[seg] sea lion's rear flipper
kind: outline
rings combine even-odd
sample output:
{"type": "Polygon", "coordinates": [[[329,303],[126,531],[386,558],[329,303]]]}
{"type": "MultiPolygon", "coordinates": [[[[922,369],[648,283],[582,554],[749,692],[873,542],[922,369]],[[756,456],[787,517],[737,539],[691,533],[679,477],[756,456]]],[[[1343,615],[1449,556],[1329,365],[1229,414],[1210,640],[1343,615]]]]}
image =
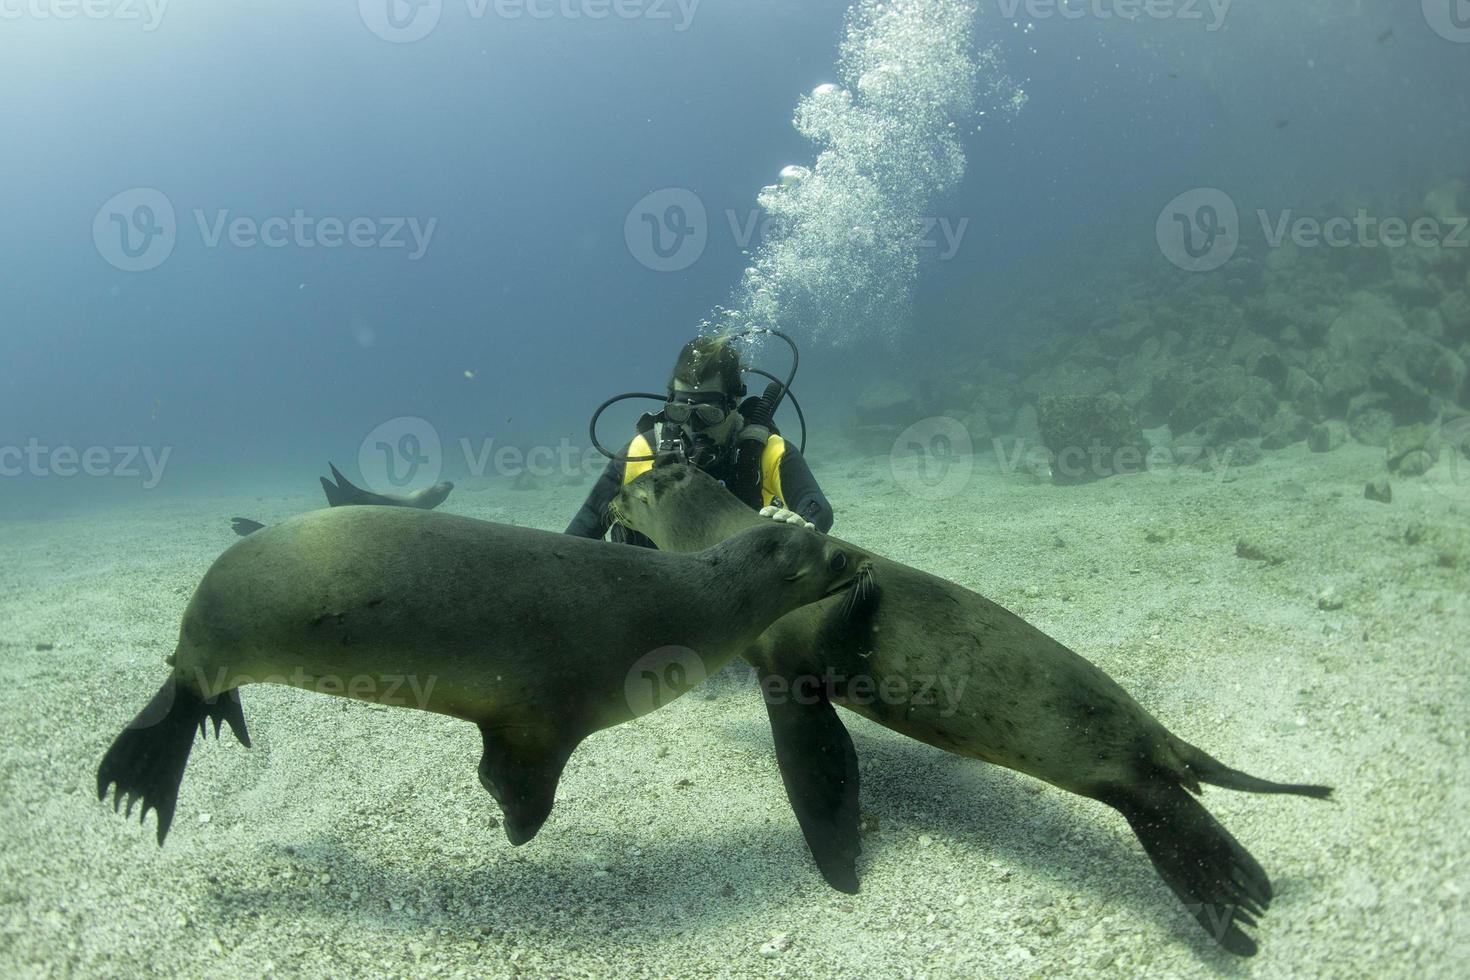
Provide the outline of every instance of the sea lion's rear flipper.
{"type": "Polygon", "coordinates": [[[241,517],[236,517],[231,519],[231,524],[232,528],[236,534],[243,537],[253,533],[265,527],[263,523],[241,517]]]}
{"type": "Polygon", "coordinates": [[[551,812],[560,775],[576,743],[564,745],[556,739],[545,737],[544,733],[523,728],[496,728],[480,725],[484,749],[478,772],[481,783],[499,804],[504,814],[506,835],[512,845],[524,844],[535,836],[551,812]]]}
{"type": "Polygon", "coordinates": [[[861,850],[859,835],[859,772],[856,754],[850,737],[831,702],[823,694],[809,704],[799,703],[794,685],[786,683],[783,690],[767,684],[768,673],[761,680],[783,783],[811,853],[824,879],[837,890],[851,894],[860,890],[854,864],[861,850]]]}
{"type": "Polygon", "coordinates": [[[327,500],[329,507],[343,506],[358,502],[355,498],[361,495],[361,491],[347,480],[329,460],[329,468],[335,483],[324,477],[319,478],[327,500]]]}
{"type": "Polygon", "coordinates": [[[170,677],[146,706],[116,738],[100,763],[97,775],[97,796],[104,801],[111,786],[116,784],[115,811],[127,800],[126,816],[130,816],[135,802],[142,801],[141,821],[151,808],[158,813],[157,838],[161,847],[172,822],[182,777],[191,751],[196,731],[205,732],[208,720],[213,720],[217,738],[222,723],[227,723],[235,735],[247,748],[250,743],[236,689],[224,692],[208,702],[189,687],[170,677]]]}
{"type": "Polygon", "coordinates": [[[1176,738],[1171,738],[1170,746],[1178,756],[1182,757],[1191,772],[1199,781],[1238,791],[1268,794],[1291,794],[1320,799],[1330,798],[1334,790],[1330,787],[1321,785],[1280,783],[1259,778],[1227,766],[1197,747],[1176,738]]]}
{"type": "Polygon", "coordinates": [[[1272,889],[1268,876],[1251,855],[1181,785],[1159,778],[1140,785],[1122,785],[1097,796],[1120,811],[1128,820],[1158,872],[1200,924],[1226,951],[1248,957],[1256,953],[1258,944],[1239,927],[1253,924],[1271,903],[1272,889]]]}

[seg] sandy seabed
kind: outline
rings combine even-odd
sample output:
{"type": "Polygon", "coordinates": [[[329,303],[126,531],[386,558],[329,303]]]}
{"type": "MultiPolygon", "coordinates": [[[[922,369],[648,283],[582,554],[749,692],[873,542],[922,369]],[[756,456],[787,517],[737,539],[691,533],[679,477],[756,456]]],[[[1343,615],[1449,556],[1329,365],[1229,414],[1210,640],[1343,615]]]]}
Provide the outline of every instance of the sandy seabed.
{"type": "MultiPolygon", "coordinates": [[[[1064,489],[1008,473],[984,456],[956,494],[931,500],[887,460],[827,455],[812,462],[836,506],[841,536],[985,593],[1096,662],[1177,733],[1233,766],[1267,778],[1335,784],[1332,802],[1206,790],[1205,804],[1272,874],[1277,897],[1257,931],[1261,954],[1242,962],[1218,950],[1166,888],[1118,813],[1009,771],[954,757],[844,712],[861,760],[866,832],[859,895],[841,895],[821,883],[784,796],[759,695],[739,664],[664,710],[590,738],[569,763],[551,820],[528,846],[511,848],[476,777],[480,736],[463,722],[269,686],[243,692],[255,748],[212,739],[195,746],[168,846],[94,798],[94,772],[102,751],[160,684],[186,601],[211,560],[234,541],[226,520],[238,513],[269,521],[320,505],[315,496],[143,502],[83,516],[0,523],[0,959],[6,976],[671,976],[1016,977],[1035,976],[1422,977],[1470,975],[1470,487],[1398,479],[1391,505],[1363,499],[1364,482],[1382,473],[1382,451],[1355,446],[1316,456],[1299,446],[1224,476],[1191,470],[1157,472],[1064,489]],[[1242,540],[1283,560],[1274,565],[1236,555],[1242,540]]],[[[444,510],[559,530],[580,502],[580,487],[522,493],[492,483],[459,487],[444,510]]]]}

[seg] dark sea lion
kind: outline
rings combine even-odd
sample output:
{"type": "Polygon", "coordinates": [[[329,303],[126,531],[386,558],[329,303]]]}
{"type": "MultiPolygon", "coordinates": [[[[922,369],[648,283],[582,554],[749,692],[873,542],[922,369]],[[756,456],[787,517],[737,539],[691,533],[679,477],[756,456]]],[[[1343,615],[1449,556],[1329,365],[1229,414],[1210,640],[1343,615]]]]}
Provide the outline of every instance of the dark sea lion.
{"type": "Polygon", "coordinates": [[[329,468],[335,483],[324,477],[319,478],[330,507],[362,505],[407,507],[429,510],[443,502],[454,488],[453,482],[445,481],[407,495],[397,495],[379,494],[359,488],[346,479],[330,461],[329,468]]]}
{"type": "MultiPolygon", "coordinates": [[[[814,857],[828,882],[845,891],[856,891],[858,773],[855,752],[832,703],[840,704],[895,731],[957,754],[1005,766],[1115,807],[1127,819],[1160,875],[1213,937],[1233,954],[1252,955],[1257,944],[1241,930],[1265,910],[1271,898],[1270,880],[1250,854],[1194,799],[1202,782],[1237,790],[1327,797],[1328,787],[1274,783],[1231,769],[1168,731],[1103,671],[1005,609],[961,586],[844,543],[843,548],[861,555],[871,571],[872,589],[800,608],[777,621],[745,655],[760,674],[785,786],[814,857]]],[[[700,549],[765,521],[704,473],[680,464],[655,468],[628,485],[612,505],[617,519],[669,551],[700,549]]]]}
{"type": "MultiPolygon", "coordinates": [[[[330,507],[369,505],[374,506],[392,506],[431,510],[443,502],[454,488],[454,483],[443,481],[408,495],[391,495],[374,493],[358,487],[346,479],[329,460],[329,467],[335,483],[324,477],[319,478],[330,507]]],[[[231,519],[232,530],[241,537],[248,536],[266,526],[261,522],[241,517],[231,519]]]]}
{"type": "Polygon", "coordinates": [[[354,507],[309,512],[240,540],[211,565],[186,609],[168,680],[105,754],[96,776],[99,799],[116,783],[117,801],[157,810],[160,845],[168,832],[196,729],[227,722],[240,742],[250,745],[236,689],[248,683],[271,682],[379,703],[399,704],[462,718],[478,725],[485,743],[479,778],[504,810],[506,835],[514,845],[532,838],[551,811],[557,781],[570,754],[587,735],[654,709],[736,656],[781,614],[849,587],[862,574],[859,556],[815,532],[773,524],[695,554],[673,554],[412,509],[354,507]],[[670,607],[699,615],[667,615],[670,607]],[[655,684],[647,697],[638,684],[655,684]]]}

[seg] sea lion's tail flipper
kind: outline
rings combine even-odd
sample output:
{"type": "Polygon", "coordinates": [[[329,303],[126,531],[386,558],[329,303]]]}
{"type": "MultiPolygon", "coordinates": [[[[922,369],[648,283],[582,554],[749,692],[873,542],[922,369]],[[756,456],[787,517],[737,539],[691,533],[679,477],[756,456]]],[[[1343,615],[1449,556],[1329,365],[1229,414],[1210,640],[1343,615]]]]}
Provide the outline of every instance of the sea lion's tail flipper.
{"type": "Polygon", "coordinates": [[[560,775],[578,739],[567,745],[557,741],[554,735],[524,728],[496,728],[480,725],[484,749],[478,772],[481,783],[503,810],[506,835],[512,845],[524,844],[535,836],[551,812],[560,775]]]}
{"type": "Polygon", "coordinates": [[[232,528],[236,534],[243,537],[253,533],[265,527],[263,523],[241,517],[236,517],[231,519],[231,524],[232,528]]]}
{"type": "Polygon", "coordinates": [[[1332,787],[1308,784],[1290,784],[1268,781],[1228,767],[1202,750],[1179,739],[1175,738],[1171,740],[1176,753],[1184,759],[1189,769],[1200,781],[1220,787],[1239,791],[1268,794],[1291,794],[1323,799],[1330,797],[1333,791],[1332,787]]]}
{"type": "Polygon", "coordinates": [[[799,703],[789,694],[774,698],[761,677],[779,765],[786,791],[811,853],[824,879],[835,889],[852,895],[860,889],[855,866],[860,850],[859,773],[857,757],[850,737],[831,702],[824,697],[809,705],[799,703]]]}
{"type": "Polygon", "coordinates": [[[329,507],[345,506],[354,502],[351,495],[355,494],[360,495],[361,491],[347,480],[329,460],[329,468],[335,483],[324,477],[319,478],[327,499],[329,507]]]}
{"type": "Polygon", "coordinates": [[[172,822],[182,777],[190,754],[196,731],[206,732],[206,722],[212,718],[217,738],[221,724],[227,722],[235,735],[247,748],[250,743],[236,689],[225,692],[208,701],[188,686],[170,677],[148,704],[116,738],[102,759],[97,775],[97,796],[104,801],[111,786],[116,784],[115,811],[127,800],[126,815],[130,817],[135,802],[142,801],[141,821],[150,808],[158,812],[157,838],[161,847],[172,822]]]}
{"type": "Polygon", "coordinates": [[[1240,956],[1254,956],[1258,944],[1239,927],[1243,924],[1253,926],[1269,905],[1273,894],[1268,876],[1251,855],[1182,786],[1159,777],[1144,784],[1116,786],[1097,797],[1120,811],[1133,829],[1158,872],[1200,924],[1225,950],[1240,956]]]}

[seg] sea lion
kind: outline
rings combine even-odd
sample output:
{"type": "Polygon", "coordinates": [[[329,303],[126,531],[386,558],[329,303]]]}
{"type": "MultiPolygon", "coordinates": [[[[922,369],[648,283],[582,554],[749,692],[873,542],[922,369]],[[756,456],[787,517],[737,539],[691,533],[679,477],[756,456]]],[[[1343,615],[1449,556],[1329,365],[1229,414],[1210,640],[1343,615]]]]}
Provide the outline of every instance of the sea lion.
{"type": "MultiPolygon", "coordinates": [[[[840,704],[893,730],[954,753],[1002,765],[1113,806],[1127,819],[1162,878],[1224,949],[1251,956],[1257,944],[1239,928],[1263,912],[1271,899],[1270,879],[1250,855],[1194,798],[1202,782],[1237,790],[1327,797],[1328,787],[1273,783],[1232,769],[1170,732],[1100,669],[997,604],[961,586],[844,543],[864,560],[874,587],[796,610],[780,619],[744,655],[760,673],[785,786],[814,857],[827,881],[843,891],[856,891],[858,769],[852,743],[831,705],[840,704]]],[[[704,473],[678,464],[657,467],[626,486],[612,506],[617,519],[667,551],[696,550],[765,521],[704,473]]]]}
{"type": "MultiPolygon", "coordinates": [[[[330,507],[367,505],[376,506],[392,506],[431,510],[443,502],[454,488],[454,483],[447,481],[442,481],[431,486],[407,495],[393,495],[373,493],[358,487],[346,479],[329,460],[329,467],[335,483],[324,477],[318,477],[330,507]]],[[[241,517],[231,518],[231,529],[242,538],[250,535],[266,526],[261,522],[241,517]]]]}
{"type": "Polygon", "coordinates": [[[329,468],[335,483],[324,477],[319,478],[330,507],[362,505],[407,507],[429,510],[443,502],[454,488],[453,482],[444,481],[407,495],[394,495],[374,493],[357,487],[345,478],[329,460],[329,468]]]}
{"type": "Polygon", "coordinates": [[[472,721],[483,734],[480,780],[502,807],[511,844],[530,840],[550,813],[559,776],[570,754],[587,735],[652,710],[723,665],[784,613],[848,587],[863,573],[855,552],[808,530],[773,524],[692,555],[666,553],[413,509],[356,507],[310,511],[236,542],[207,571],[185,611],[170,675],[152,701],[112,743],[97,772],[98,797],[117,784],[117,801],[157,810],[159,844],[167,834],[196,729],[227,722],[241,743],[250,745],[237,689],[247,683],[272,682],[379,703],[403,704],[472,721]],[[644,677],[668,686],[643,695],[644,677]]]}

